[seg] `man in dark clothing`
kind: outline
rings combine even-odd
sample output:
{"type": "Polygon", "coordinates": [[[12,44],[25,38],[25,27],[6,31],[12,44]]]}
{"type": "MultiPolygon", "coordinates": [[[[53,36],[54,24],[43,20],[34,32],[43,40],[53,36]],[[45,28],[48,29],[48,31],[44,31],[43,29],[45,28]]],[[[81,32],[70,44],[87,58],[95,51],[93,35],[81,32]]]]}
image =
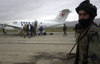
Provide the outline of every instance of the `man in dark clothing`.
{"type": "Polygon", "coordinates": [[[83,1],[76,9],[77,14],[78,12],[79,20],[78,21],[82,27],[82,32],[80,34],[76,43],[77,43],[77,48],[75,62],[74,64],[100,64],[100,29],[95,25],[93,21],[94,21],[94,19],[97,15],[97,8],[93,5],[91,4],[89,0],[85,0],[87,1],[83,1]]]}
{"type": "Polygon", "coordinates": [[[66,24],[64,24],[63,29],[64,35],[67,36],[66,30],[67,32],[67,28],[66,24]]]}
{"type": "Polygon", "coordinates": [[[34,25],[34,30],[35,36],[37,33],[36,32],[37,26],[37,22],[35,22],[34,25]]]}
{"type": "Polygon", "coordinates": [[[31,26],[32,32],[32,36],[36,36],[36,29],[34,25],[31,26]]]}
{"type": "Polygon", "coordinates": [[[33,35],[33,31],[34,27],[30,24],[30,34],[31,38],[33,35]]]}
{"type": "Polygon", "coordinates": [[[27,35],[27,25],[25,24],[23,28],[24,39],[27,35]]]}

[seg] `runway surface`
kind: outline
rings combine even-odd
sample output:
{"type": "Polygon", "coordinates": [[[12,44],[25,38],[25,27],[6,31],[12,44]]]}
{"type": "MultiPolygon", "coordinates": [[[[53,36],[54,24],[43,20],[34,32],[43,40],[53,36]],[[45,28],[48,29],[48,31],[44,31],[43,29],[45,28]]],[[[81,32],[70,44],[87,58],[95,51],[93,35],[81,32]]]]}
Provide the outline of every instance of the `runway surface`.
{"type": "MultiPolygon", "coordinates": [[[[63,33],[61,32],[54,32],[53,34],[55,35],[49,35],[49,34],[45,36],[37,36],[30,38],[26,37],[26,38],[18,36],[19,35],[12,33],[14,34],[10,34],[6,35],[0,34],[0,64],[73,64],[74,62],[74,58],[69,60],[66,59],[66,54],[69,53],[69,52],[73,46],[75,42],[74,32],[68,32],[68,35],[67,36],[63,36],[63,33]]],[[[75,50],[74,48],[73,52],[75,53],[76,48],[75,50]]]]}

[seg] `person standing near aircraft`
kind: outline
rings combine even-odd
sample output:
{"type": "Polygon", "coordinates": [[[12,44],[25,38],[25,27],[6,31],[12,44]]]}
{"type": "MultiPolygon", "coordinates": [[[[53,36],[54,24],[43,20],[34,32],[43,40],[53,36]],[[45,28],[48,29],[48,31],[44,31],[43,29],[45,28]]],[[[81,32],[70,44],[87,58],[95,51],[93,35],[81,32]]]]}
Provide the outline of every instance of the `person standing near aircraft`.
{"type": "Polygon", "coordinates": [[[21,30],[19,34],[21,35],[19,36],[23,36],[24,35],[23,32],[24,32],[23,29],[24,25],[25,24],[21,23],[21,30]]]}
{"type": "Polygon", "coordinates": [[[29,36],[29,24],[26,23],[26,24],[24,28],[26,31],[26,36],[29,36]]]}
{"type": "Polygon", "coordinates": [[[75,62],[74,64],[100,64],[100,29],[95,25],[93,21],[94,21],[94,19],[97,15],[97,8],[93,5],[91,4],[89,0],[85,0],[87,1],[83,1],[76,9],[76,13],[77,12],[79,17],[79,21],[78,21],[82,27],[82,31],[83,30],[80,34],[76,43],[78,44],[77,47],[76,55],[75,62]]]}
{"type": "Polygon", "coordinates": [[[33,36],[36,36],[36,28],[35,24],[33,25],[32,26],[32,30],[33,36]]]}
{"type": "Polygon", "coordinates": [[[27,35],[27,24],[25,24],[23,28],[24,39],[27,35]]]}
{"type": "Polygon", "coordinates": [[[31,38],[33,35],[33,31],[34,27],[33,28],[32,24],[30,24],[30,34],[31,38]]]}
{"type": "Polygon", "coordinates": [[[32,26],[29,22],[28,27],[28,37],[30,38],[32,35],[32,26]]]}
{"type": "Polygon", "coordinates": [[[35,36],[35,30],[34,25],[31,25],[32,35],[30,36],[35,36]]]}
{"type": "Polygon", "coordinates": [[[35,21],[34,26],[34,30],[35,36],[37,33],[36,34],[37,25],[37,21],[35,21]]]}
{"type": "Polygon", "coordinates": [[[43,35],[43,30],[44,30],[42,26],[38,29],[40,30],[40,35],[43,35]]]}
{"type": "Polygon", "coordinates": [[[67,36],[66,30],[67,32],[67,27],[65,23],[63,26],[63,30],[64,34],[62,35],[67,36]]]}

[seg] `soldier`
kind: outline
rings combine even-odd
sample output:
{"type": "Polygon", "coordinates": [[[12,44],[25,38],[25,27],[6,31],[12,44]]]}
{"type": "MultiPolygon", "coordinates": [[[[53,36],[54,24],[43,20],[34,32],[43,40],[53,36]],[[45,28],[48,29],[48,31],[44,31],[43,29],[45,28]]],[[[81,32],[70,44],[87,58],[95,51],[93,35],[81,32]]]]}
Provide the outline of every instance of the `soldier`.
{"type": "Polygon", "coordinates": [[[27,25],[25,24],[23,28],[24,38],[27,36],[27,25]]]}
{"type": "Polygon", "coordinates": [[[29,38],[29,24],[27,22],[26,29],[27,35],[29,38]]]}
{"type": "Polygon", "coordinates": [[[94,19],[97,15],[97,8],[93,5],[91,4],[89,0],[85,0],[87,1],[83,1],[76,9],[77,14],[78,12],[79,20],[78,21],[81,26],[82,26],[82,30],[84,30],[80,33],[80,37],[79,35],[77,42],[75,43],[77,43],[77,47],[76,54],[75,63],[73,64],[100,64],[100,29],[96,26],[95,25],[93,21],[94,19]]]}
{"type": "Polygon", "coordinates": [[[34,25],[31,26],[32,32],[32,36],[35,36],[35,29],[34,25]]]}
{"type": "Polygon", "coordinates": [[[34,30],[35,36],[37,33],[36,34],[37,25],[37,21],[35,21],[34,26],[34,30]]]}
{"type": "Polygon", "coordinates": [[[67,27],[64,23],[63,29],[64,35],[67,36],[66,29],[67,31],[67,27]]]}

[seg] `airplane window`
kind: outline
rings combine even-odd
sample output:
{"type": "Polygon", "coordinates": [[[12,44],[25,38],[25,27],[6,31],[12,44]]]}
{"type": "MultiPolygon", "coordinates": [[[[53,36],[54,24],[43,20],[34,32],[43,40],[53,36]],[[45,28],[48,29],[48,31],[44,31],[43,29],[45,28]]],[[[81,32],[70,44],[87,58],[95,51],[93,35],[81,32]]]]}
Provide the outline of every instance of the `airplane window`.
{"type": "Polygon", "coordinates": [[[17,22],[13,22],[13,24],[17,24],[17,22]]]}
{"type": "Polygon", "coordinates": [[[26,23],[24,22],[23,22],[24,24],[26,23]]]}
{"type": "Polygon", "coordinates": [[[42,24],[42,22],[39,23],[42,24]]]}
{"type": "Polygon", "coordinates": [[[31,23],[34,24],[34,22],[31,23]]]}

